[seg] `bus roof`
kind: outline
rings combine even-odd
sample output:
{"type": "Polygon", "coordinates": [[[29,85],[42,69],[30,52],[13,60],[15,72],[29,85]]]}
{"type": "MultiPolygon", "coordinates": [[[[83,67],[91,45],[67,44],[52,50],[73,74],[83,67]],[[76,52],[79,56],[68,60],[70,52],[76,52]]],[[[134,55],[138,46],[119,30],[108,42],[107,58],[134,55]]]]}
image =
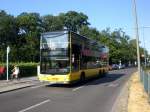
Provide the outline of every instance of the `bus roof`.
{"type": "Polygon", "coordinates": [[[47,32],[41,33],[41,36],[48,35],[59,35],[68,34],[70,32],[77,35],[83,39],[85,40],[89,40],[91,44],[97,44],[102,47],[109,48],[103,44],[100,43],[93,39],[87,37],[79,34],[73,31],[69,30],[59,30],[61,31],[57,31],[47,32]]]}

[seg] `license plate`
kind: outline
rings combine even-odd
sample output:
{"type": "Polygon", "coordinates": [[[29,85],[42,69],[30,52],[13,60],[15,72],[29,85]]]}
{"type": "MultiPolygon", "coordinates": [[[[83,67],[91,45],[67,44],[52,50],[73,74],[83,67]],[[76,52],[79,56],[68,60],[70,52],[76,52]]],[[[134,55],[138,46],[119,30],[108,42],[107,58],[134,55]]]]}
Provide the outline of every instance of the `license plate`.
{"type": "Polygon", "coordinates": [[[57,81],[59,79],[57,78],[52,78],[52,80],[57,81]]]}

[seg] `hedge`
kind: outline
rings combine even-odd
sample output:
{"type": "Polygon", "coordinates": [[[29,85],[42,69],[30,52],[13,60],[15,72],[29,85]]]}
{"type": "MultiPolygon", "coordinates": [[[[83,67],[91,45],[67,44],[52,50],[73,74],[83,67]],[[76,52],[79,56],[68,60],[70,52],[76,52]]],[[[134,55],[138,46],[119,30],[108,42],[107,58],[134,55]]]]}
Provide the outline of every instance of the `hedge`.
{"type": "MultiPolygon", "coordinates": [[[[9,78],[11,73],[12,74],[11,70],[12,70],[14,65],[17,65],[19,68],[20,72],[19,77],[25,77],[36,76],[37,74],[37,67],[38,63],[9,63],[9,78]]],[[[6,64],[2,63],[1,62],[0,66],[5,66],[6,68],[6,64]]],[[[5,75],[6,77],[6,72],[5,75]]]]}

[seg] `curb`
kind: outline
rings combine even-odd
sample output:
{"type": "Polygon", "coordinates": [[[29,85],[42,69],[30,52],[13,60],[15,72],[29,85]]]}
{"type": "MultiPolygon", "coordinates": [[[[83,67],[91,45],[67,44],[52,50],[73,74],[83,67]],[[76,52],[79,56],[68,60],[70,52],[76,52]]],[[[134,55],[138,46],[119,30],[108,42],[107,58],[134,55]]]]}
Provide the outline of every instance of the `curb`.
{"type": "Polygon", "coordinates": [[[132,75],[136,72],[133,72],[129,78],[120,91],[120,92],[116,100],[116,101],[113,106],[111,110],[111,112],[127,112],[128,110],[128,104],[129,90],[130,85],[131,81],[130,82],[132,75]],[[119,109],[120,106],[119,105],[120,103],[121,107],[125,105],[126,105],[125,108],[123,108],[119,109]],[[121,101],[124,97],[126,101],[123,103],[121,101]],[[125,94],[124,90],[125,91],[126,91],[127,94],[125,94]],[[125,97],[123,95],[127,95],[125,97]]]}
{"type": "Polygon", "coordinates": [[[8,90],[0,91],[0,95],[1,94],[13,91],[22,89],[34,86],[34,84],[29,84],[31,85],[22,86],[24,87],[19,87],[12,89],[8,90]]]}
{"type": "Polygon", "coordinates": [[[7,87],[11,85],[15,85],[20,84],[30,83],[34,81],[34,82],[39,80],[28,80],[24,81],[26,80],[22,81],[12,82],[11,81],[6,84],[5,84],[1,86],[0,84],[0,87],[7,87]]]}

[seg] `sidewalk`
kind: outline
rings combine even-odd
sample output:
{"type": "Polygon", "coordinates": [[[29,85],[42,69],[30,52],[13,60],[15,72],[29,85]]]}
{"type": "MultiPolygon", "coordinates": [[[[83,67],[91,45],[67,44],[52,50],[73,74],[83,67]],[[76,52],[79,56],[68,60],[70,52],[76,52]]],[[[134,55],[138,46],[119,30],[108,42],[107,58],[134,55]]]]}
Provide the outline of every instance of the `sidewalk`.
{"type": "Polygon", "coordinates": [[[0,93],[3,93],[15,90],[28,87],[35,85],[35,83],[38,83],[39,82],[37,77],[30,77],[26,78],[22,78],[19,80],[14,80],[10,81],[9,79],[9,81],[5,80],[0,80],[0,93]]]}
{"type": "Polygon", "coordinates": [[[136,73],[138,72],[134,73],[132,77],[131,77],[129,89],[129,93],[128,104],[128,112],[150,112],[150,104],[148,100],[148,96],[144,90],[143,85],[141,84],[138,74],[136,73]]]}
{"type": "Polygon", "coordinates": [[[141,83],[138,75],[137,72],[135,72],[128,81],[125,85],[121,91],[121,92],[119,96],[115,106],[114,105],[114,110],[111,111],[113,112],[150,112],[150,104],[148,100],[148,96],[144,90],[142,83],[141,83]]]}

